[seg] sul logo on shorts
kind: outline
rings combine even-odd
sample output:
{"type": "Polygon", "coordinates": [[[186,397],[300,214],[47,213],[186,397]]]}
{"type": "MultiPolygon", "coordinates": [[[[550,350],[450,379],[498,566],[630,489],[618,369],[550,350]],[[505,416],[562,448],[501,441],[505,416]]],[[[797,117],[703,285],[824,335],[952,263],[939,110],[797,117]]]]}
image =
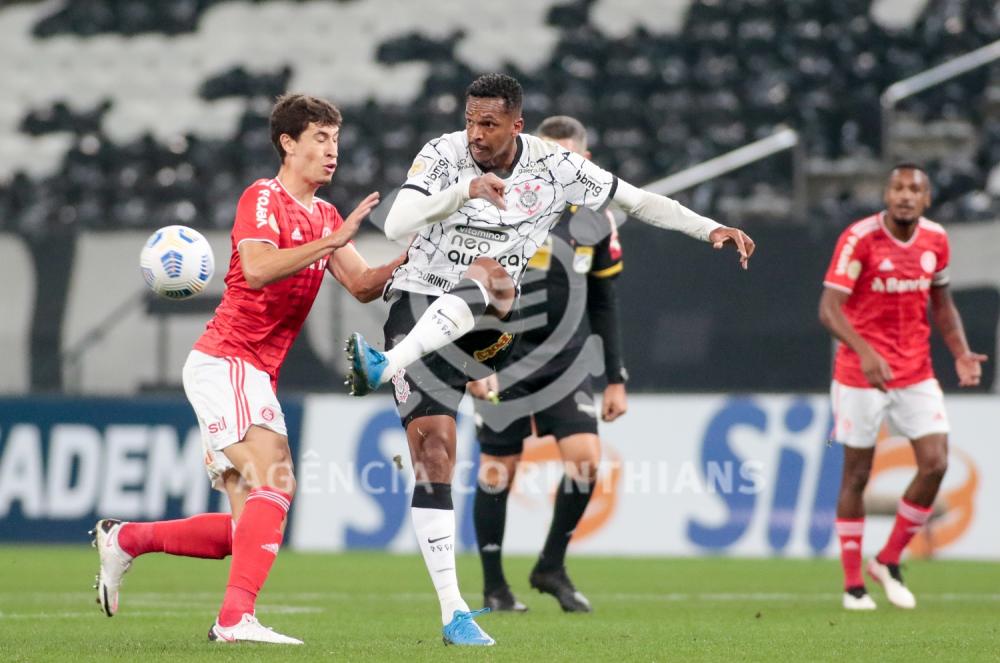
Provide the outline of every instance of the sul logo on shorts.
{"type": "Polygon", "coordinates": [[[260,415],[262,419],[266,422],[273,422],[276,418],[276,413],[273,408],[269,406],[265,406],[261,408],[260,415]]]}

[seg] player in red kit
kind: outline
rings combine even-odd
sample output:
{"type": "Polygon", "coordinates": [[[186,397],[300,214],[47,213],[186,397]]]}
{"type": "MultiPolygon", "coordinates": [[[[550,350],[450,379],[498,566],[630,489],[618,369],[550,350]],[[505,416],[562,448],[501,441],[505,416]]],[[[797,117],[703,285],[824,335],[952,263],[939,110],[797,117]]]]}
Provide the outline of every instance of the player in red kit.
{"type": "Polygon", "coordinates": [[[94,534],[100,557],[98,601],[108,617],[117,613],[120,581],[136,557],[150,552],[218,559],[232,555],[230,574],[219,616],[209,632],[209,639],[218,642],[254,641],[296,645],[302,642],[262,626],[255,617],[255,601],[279,550],[295,484],[284,418],[275,391],[281,365],[309,313],[326,272],[330,273],[361,302],[378,297],[397,262],[371,269],[350,242],[362,221],[380,201],[377,192],[367,196],[344,221],[333,205],[314,196],[319,187],[329,184],[337,165],[340,112],[326,101],[301,95],[279,97],[270,117],[271,139],[282,161],[277,177],[255,181],[240,198],[232,233],[232,252],[223,300],[183,366],[183,385],[200,423],[208,473],[214,487],[227,493],[233,514],[204,514],[181,520],[146,523],[124,523],[109,518],[98,521],[94,534]]]}
{"type": "Polygon", "coordinates": [[[835,423],[831,438],[844,445],[844,462],[836,524],[845,578],[844,609],[871,610],[877,606],[866,590],[862,574],[863,492],[871,471],[876,438],[885,417],[892,429],[911,440],[918,471],[902,496],[892,532],[884,548],[868,563],[869,576],[884,587],[888,601],[901,608],[915,608],[916,600],[903,581],[899,568],[900,554],[914,535],[927,521],[947,466],[949,426],[943,403],[943,395],[932,369],[929,339],[928,300],[932,317],[954,359],[960,386],[978,386],[985,356],[970,351],[958,312],[948,289],[949,245],[944,228],[922,216],[930,203],[930,184],[926,172],[913,164],[901,164],[892,170],[884,195],[887,210],[851,224],[841,235],[825,278],[819,309],[820,321],[840,342],[836,355],[831,393],[835,423]]]}

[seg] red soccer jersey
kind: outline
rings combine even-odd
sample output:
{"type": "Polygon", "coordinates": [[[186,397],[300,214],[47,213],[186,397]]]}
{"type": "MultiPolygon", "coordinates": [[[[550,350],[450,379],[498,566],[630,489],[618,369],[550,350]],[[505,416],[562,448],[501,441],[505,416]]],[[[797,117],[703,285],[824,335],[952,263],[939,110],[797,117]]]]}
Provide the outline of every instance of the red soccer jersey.
{"type": "Polygon", "coordinates": [[[222,301],[194,348],[209,355],[239,357],[269,374],[275,389],[281,365],[309,313],[324,277],[328,260],[324,258],[292,275],[258,290],[251,289],[244,278],[238,249],[241,243],[247,241],[263,241],[280,248],[291,248],[331,234],[344,222],[333,204],[315,198],[311,210],[294,199],[276,178],[259,180],[245,190],[239,201],[231,239],[232,253],[222,301]]]}
{"type": "MultiPolygon", "coordinates": [[[[949,245],[944,227],[924,218],[920,219],[912,237],[905,243],[893,237],[885,225],[883,213],[854,222],[840,236],[824,281],[824,286],[844,291],[850,295],[844,307],[845,315],[857,332],[888,362],[893,374],[888,388],[900,388],[934,377],[931,361],[927,310],[930,288],[948,284],[949,245]]],[[[871,387],[860,368],[860,357],[842,342],[835,357],[834,379],[849,387],[871,387]]]]}

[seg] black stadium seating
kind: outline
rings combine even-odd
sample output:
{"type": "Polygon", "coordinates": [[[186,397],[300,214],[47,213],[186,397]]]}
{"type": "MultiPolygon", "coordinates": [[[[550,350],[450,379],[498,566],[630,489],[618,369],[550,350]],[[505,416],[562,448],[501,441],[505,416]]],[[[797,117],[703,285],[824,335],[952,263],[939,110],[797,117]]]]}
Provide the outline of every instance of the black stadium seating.
{"type": "MultiPolygon", "coordinates": [[[[527,126],[556,111],[579,116],[590,127],[597,161],[634,183],[648,182],[766,135],[782,124],[798,128],[806,138],[808,157],[850,168],[853,160],[872,162],[880,153],[879,95],[890,83],[1000,38],[999,13],[991,1],[930,0],[923,14],[907,29],[890,32],[869,18],[870,0],[694,0],[680,34],[662,34],[638,28],[622,38],[608,37],[591,17],[592,2],[580,0],[552,8],[547,20],[559,39],[548,64],[528,72],[507,66],[525,85],[527,126]]],[[[55,176],[32,177],[20,172],[0,185],[0,229],[37,234],[87,228],[155,227],[172,221],[208,228],[229,226],[237,194],[252,178],[273,174],[275,161],[267,133],[268,102],[287,87],[295,66],[279,63],[264,73],[238,66],[203,81],[198,92],[206,100],[244,98],[250,101],[234,135],[208,138],[191,135],[165,143],[147,135],[121,144],[102,131],[102,118],[112,106],[110,99],[82,110],[58,102],[47,108],[25,107],[20,131],[33,135],[69,131],[74,140],[55,176]]],[[[420,96],[410,105],[370,102],[344,106],[343,164],[328,195],[346,207],[374,188],[386,193],[401,182],[410,160],[427,137],[460,127],[461,94],[476,72],[456,60],[454,50],[461,33],[435,38],[416,32],[381,43],[374,56],[386,63],[425,61],[431,65],[420,96]]],[[[974,147],[958,155],[939,155],[928,162],[937,187],[938,215],[951,221],[998,217],[998,191],[988,189],[988,179],[1000,160],[1000,64],[978,70],[900,106],[915,122],[956,121],[974,129],[974,147]]],[[[194,31],[214,0],[90,2],[69,2],[35,24],[33,33],[39,42],[65,35],[182,35],[194,31]]],[[[787,220],[792,160],[783,155],[679,196],[684,201],[737,223],[787,220]]],[[[839,224],[873,204],[845,189],[810,200],[809,217],[839,224]]]]}

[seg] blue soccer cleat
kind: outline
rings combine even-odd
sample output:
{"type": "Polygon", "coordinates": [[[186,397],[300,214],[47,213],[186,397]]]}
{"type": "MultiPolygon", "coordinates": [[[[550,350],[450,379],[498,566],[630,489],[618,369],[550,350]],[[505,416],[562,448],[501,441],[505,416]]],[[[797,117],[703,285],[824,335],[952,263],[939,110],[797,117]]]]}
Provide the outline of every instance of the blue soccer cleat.
{"type": "Polygon", "coordinates": [[[349,394],[353,396],[363,396],[376,390],[382,383],[382,375],[388,365],[388,360],[383,353],[371,347],[359,333],[353,333],[347,342],[346,350],[350,369],[346,383],[349,387],[349,394]]]}
{"type": "Polygon", "coordinates": [[[445,645],[474,646],[495,646],[495,640],[485,633],[474,620],[476,616],[490,612],[490,608],[486,607],[479,610],[469,612],[456,610],[450,623],[443,627],[443,640],[445,645]]]}

